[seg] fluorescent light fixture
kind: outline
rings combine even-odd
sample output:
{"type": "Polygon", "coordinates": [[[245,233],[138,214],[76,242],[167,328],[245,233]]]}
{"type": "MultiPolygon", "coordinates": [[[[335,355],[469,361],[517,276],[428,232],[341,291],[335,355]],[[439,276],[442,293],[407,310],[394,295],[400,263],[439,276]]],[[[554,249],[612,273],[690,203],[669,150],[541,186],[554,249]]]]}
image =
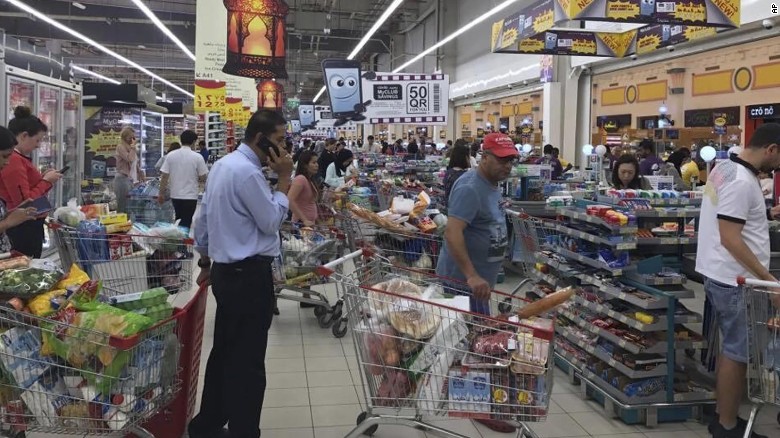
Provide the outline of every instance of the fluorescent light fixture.
{"type": "Polygon", "coordinates": [[[71,68],[76,71],[83,73],[113,84],[119,85],[121,82],[117,80],[110,78],[95,72],[76,65],[71,65],[71,68]]]}
{"type": "Polygon", "coordinates": [[[158,95],[156,95],[156,99],[157,101],[161,101],[167,103],[172,103],[172,100],[168,99],[165,97],[158,95]]]}
{"type": "Polygon", "coordinates": [[[443,39],[394,70],[393,73],[397,73],[403,70],[456,38],[471,29],[475,26],[483,22],[492,16],[510,6],[519,0],[507,0],[475,19],[471,21],[459,29],[443,39]]]}
{"type": "Polygon", "coordinates": [[[141,0],[131,0],[152,22],[191,59],[194,61],[196,60],[195,54],[191,52],[187,46],[172,32],[159,19],[141,0]]]}
{"type": "MultiPolygon", "coordinates": [[[[368,42],[381,27],[390,17],[395,10],[402,4],[404,0],[395,0],[383,13],[363,37],[346,59],[350,60],[354,59],[365,46],[368,42]]],[[[316,103],[325,92],[327,87],[323,86],[314,98],[313,103],[316,103]]],[[[133,0],[134,2],[140,0],[133,0]]]]}
{"type": "Polygon", "coordinates": [[[32,16],[45,22],[52,26],[77,38],[122,62],[173,88],[190,97],[194,98],[194,95],[186,90],[154,73],[135,62],[111,50],[94,40],[55,20],[50,18],[46,15],[18,0],[4,0],[8,3],[32,15],[32,16]]]}
{"type": "Polygon", "coordinates": [[[73,6],[79,9],[84,10],[86,9],[86,6],[81,3],[75,1],[71,3],[73,6]]]}

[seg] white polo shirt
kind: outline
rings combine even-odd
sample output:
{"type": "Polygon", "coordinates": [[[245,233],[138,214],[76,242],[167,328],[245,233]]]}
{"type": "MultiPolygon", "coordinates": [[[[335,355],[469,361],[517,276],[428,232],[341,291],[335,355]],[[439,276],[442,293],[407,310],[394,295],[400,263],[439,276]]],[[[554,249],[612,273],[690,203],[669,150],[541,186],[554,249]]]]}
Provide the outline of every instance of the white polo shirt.
{"type": "Polygon", "coordinates": [[[768,268],[770,263],[770,249],[767,210],[758,175],[758,169],[734,155],[731,160],[720,162],[709,175],[704,191],[700,215],[696,264],[696,272],[720,283],[736,286],[736,278],[740,276],[754,278],[755,276],[742,266],[721,243],[718,221],[725,220],[743,224],[742,238],[761,263],[768,268]]]}
{"type": "Polygon", "coordinates": [[[208,174],[208,169],[202,155],[194,151],[188,146],[182,146],[181,148],[171,152],[167,155],[160,171],[169,175],[169,181],[170,197],[173,199],[194,200],[198,200],[199,184],[199,177],[203,176],[208,174]]]}

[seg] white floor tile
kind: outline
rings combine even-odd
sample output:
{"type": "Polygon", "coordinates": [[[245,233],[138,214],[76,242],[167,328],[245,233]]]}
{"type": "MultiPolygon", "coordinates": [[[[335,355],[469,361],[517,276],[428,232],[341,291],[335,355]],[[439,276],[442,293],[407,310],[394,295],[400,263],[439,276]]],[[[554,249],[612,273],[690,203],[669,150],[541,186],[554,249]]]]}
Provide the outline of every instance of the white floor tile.
{"type": "Polygon", "coordinates": [[[358,404],[354,405],[342,405],[320,406],[311,406],[311,412],[312,418],[315,428],[327,426],[355,426],[357,417],[363,411],[358,404]]]}
{"type": "Polygon", "coordinates": [[[310,404],[309,392],[304,388],[291,388],[289,389],[267,389],[265,395],[263,407],[273,408],[280,407],[289,407],[304,406],[308,407],[310,404]]]}
{"type": "Polygon", "coordinates": [[[307,371],[308,383],[309,388],[325,387],[329,387],[352,386],[354,383],[349,371],[307,371]]]}
{"type": "Polygon", "coordinates": [[[314,438],[314,432],[313,428],[298,428],[294,429],[276,429],[269,431],[263,431],[262,436],[266,436],[272,438],[314,438]]]}
{"type": "MultiPolygon", "coordinates": [[[[479,431],[472,421],[468,420],[451,419],[453,420],[445,420],[429,421],[432,425],[470,437],[480,437],[481,435],[479,431]]],[[[432,433],[426,433],[426,436],[433,438],[439,436],[432,433]]]]}
{"type": "MultiPolygon", "coordinates": [[[[550,414],[545,422],[533,423],[527,425],[541,438],[550,438],[577,437],[588,436],[588,433],[575,421],[567,414],[550,414]]],[[[506,437],[506,434],[502,434],[494,432],[481,425],[477,424],[478,429],[484,438],[497,438],[502,436],[506,437]]]]}
{"type": "Polygon", "coordinates": [[[305,345],[303,349],[304,354],[307,359],[311,358],[324,357],[344,356],[345,354],[344,350],[340,343],[336,344],[305,345]]]}
{"type": "Polygon", "coordinates": [[[604,414],[603,411],[574,413],[570,415],[578,424],[590,434],[594,436],[613,434],[639,432],[639,429],[635,426],[628,425],[617,419],[609,418],[604,414]]]}
{"type": "Polygon", "coordinates": [[[297,344],[295,345],[284,346],[280,345],[274,345],[268,346],[266,353],[266,359],[296,359],[303,360],[304,356],[304,350],[301,344],[297,344]]]}
{"type": "Polygon", "coordinates": [[[305,368],[304,361],[301,359],[266,359],[266,372],[269,373],[301,372],[304,372],[305,368]]]}
{"type": "Polygon", "coordinates": [[[358,404],[358,396],[354,386],[348,385],[349,386],[337,387],[331,387],[309,388],[309,395],[311,402],[311,406],[342,405],[353,405],[358,404]]]}
{"type": "MultiPolygon", "coordinates": [[[[301,428],[312,427],[312,422],[311,409],[308,406],[304,407],[264,408],[261,417],[261,430],[272,429],[282,429],[301,428]]],[[[273,436],[273,432],[268,432],[263,436],[273,436]]]]}
{"type": "Polygon", "coordinates": [[[347,362],[344,356],[339,357],[324,357],[307,359],[305,366],[307,371],[343,371],[348,370],[347,362]]]}
{"type": "Polygon", "coordinates": [[[299,334],[269,334],[268,339],[268,345],[271,346],[275,345],[280,346],[298,345],[302,344],[302,336],[299,334]]]}
{"type": "Polygon", "coordinates": [[[645,432],[644,435],[647,438],[690,438],[692,431],[658,431],[656,432],[645,432]]]}
{"type": "Polygon", "coordinates": [[[267,381],[267,389],[277,389],[300,388],[307,388],[307,375],[303,372],[295,372],[291,373],[268,373],[266,377],[267,381]]]}
{"type": "Polygon", "coordinates": [[[324,427],[318,427],[314,429],[315,433],[315,438],[344,438],[348,433],[352,431],[355,426],[354,425],[350,426],[324,427]]]}
{"type": "Polygon", "coordinates": [[[600,405],[594,401],[588,400],[583,400],[578,394],[568,393],[553,393],[552,400],[567,413],[591,412],[597,409],[603,409],[600,405]]]}

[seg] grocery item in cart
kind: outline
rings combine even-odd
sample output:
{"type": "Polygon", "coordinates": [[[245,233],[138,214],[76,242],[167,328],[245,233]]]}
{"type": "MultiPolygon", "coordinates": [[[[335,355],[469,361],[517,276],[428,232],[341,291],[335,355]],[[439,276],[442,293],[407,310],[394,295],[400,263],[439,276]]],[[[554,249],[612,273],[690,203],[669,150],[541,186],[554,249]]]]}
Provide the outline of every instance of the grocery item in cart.
{"type": "Polygon", "coordinates": [[[11,257],[0,261],[0,271],[11,269],[16,269],[25,268],[30,265],[30,258],[23,256],[19,256],[15,257],[11,257]]]}
{"type": "Polygon", "coordinates": [[[51,270],[33,267],[28,268],[10,269],[0,272],[0,292],[22,296],[30,296],[50,290],[63,276],[62,272],[55,270],[51,270]]]}
{"type": "Polygon", "coordinates": [[[367,371],[373,375],[380,376],[387,372],[386,367],[395,367],[399,365],[401,360],[399,348],[398,335],[396,331],[390,326],[381,322],[364,321],[363,324],[367,326],[362,328],[363,338],[363,347],[367,353],[365,361],[367,371]]]}
{"type": "Polygon", "coordinates": [[[524,319],[543,314],[568,301],[574,296],[575,292],[573,288],[569,287],[558,291],[531,303],[527,304],[518,311],[520,318],[524,319]]]}

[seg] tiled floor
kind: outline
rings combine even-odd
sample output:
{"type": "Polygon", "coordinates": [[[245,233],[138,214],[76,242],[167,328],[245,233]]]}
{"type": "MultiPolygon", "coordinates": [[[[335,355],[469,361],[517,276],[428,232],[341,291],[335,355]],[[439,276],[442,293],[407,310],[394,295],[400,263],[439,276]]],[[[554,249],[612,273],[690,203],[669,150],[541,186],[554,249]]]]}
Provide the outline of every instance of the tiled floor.
{"type": "MultiPolygon", "coordinates": [[[[298,304],[290,301],[279,301],[281,315],[276,318],[270,332],[267,360],[268,384],[261,424],[263,438],[342,438],[354,427],[356,418],[365,409],[357,359],[350,334],[340,340],[333,337],[330,332],[319,328],[311,310],[298,310],[298,304]]],[[[570,385],[564,373],[556,369],[556,378],[547,422],[532,424],[531,428],[541,438],[573,437],[624,438],[709,438],[706,427],[695,422],[661,424],[657,427],[630,426],[605,414],[604,409],[595,402],[582,400],[579,395],[579,387],[570,385]]],[[[466,436],[480,438],[513,436],[495,433],[479,425],[463,420],[445,420],[432,423],[466,436]]],[[[772,437],[780,437],[780,429],[776,421],[777,409],[767,408],[759,416],[757,430],[772,437]]],[[[375,436],[380,438],[403,437],[421,438],[427,435],[417,430],[400,426],[380,426],[375,436]]],[[[205,369],[205,362],[213,342],[214,300],[210,295],[206,324],[206,332],[203,345],[201,374],[205,369]]],[[[686,302],[692,310],[701,311],[702,299],[686,302]]],[[[512,278],[502,287],[510,288],[512,278]]],[[[186,299],[183,295],[176,300],[186,299]]]]}

